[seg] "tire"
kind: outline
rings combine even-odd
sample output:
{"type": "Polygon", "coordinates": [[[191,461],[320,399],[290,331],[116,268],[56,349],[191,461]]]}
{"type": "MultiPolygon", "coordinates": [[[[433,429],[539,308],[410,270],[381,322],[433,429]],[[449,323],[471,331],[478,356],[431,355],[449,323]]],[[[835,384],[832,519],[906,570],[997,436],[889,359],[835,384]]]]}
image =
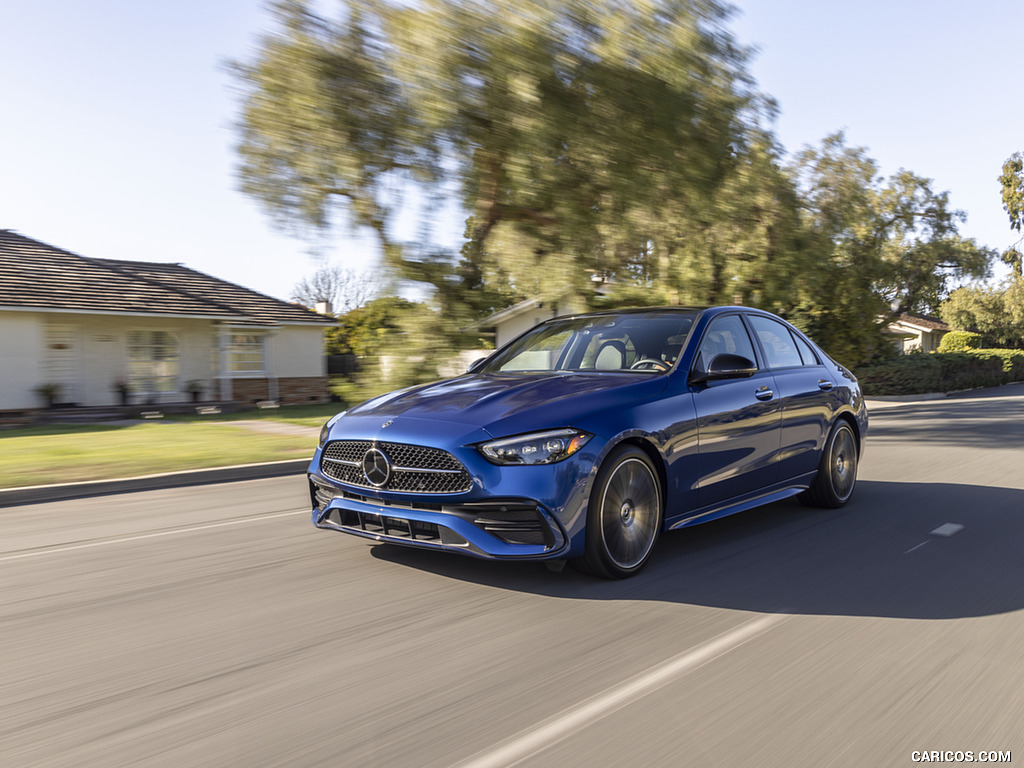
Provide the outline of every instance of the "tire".
{"type": "Polygon", "coordinates": [[[637,447],[626,445],[613,451],[601,467],[589,499],[586,528],[586,545],[584,555],[573,563],[580,570],[595,576],[612,579],[626,578],[639,572],[649,559],[661,530],[664,510],[661,486],[656,469],[646,454],[637,447]]]}
{"type": "Polygon", "coordinates": [[[855,487],[859,455],[856,436],[850,424],[844,420],[839,420],[832,428],[825,443],[816,477],[811,486],[799,496],[801,502],[809,506],[834,509],[844,506],[851,498],[855,487]]]}

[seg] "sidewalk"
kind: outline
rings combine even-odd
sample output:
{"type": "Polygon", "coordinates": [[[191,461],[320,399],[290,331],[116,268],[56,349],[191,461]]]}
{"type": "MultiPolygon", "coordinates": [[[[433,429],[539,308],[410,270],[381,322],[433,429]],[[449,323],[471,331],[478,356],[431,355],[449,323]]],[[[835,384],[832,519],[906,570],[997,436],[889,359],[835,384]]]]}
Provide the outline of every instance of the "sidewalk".
{"type": "Polygon", "coordinates": [[[31,486],[0,489],[0,508],[25,504],[49,502],[100,495],[239,481],[264,478],[304,474],[310,459],[291,460],[164,473],[132,477],[61,484],[31,486]]]}
{"type": "Polygon", "coordinates": [[[945,401],[958,399],[997,398],[1012,398],[1024,395],[1024,382],[1012,382],[996,387],[982,388],[944,393],[943,392],[909,395],[887,396],[865,396],[865,400],[869,413],[874,410],[932,401],[945,401]]]}

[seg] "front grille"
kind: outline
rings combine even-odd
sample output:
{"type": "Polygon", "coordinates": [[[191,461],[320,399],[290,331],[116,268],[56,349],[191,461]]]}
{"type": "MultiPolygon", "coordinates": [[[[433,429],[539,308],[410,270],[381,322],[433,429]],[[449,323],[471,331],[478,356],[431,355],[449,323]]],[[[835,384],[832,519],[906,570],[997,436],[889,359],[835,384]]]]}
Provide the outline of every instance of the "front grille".
{"type": "Polygon", "coordinates": [[[320,469],[326,476],[348,485],[396,492],[434,494],[462,493],[470,490],[472,483],[470,475],[458,460],[448,452],[436,448],[386,442],[341,440],[327,443],[321,457],[320,469]],[[390,467],[390,473],[384,485],[375,485],[368,480],[362,465],[364,457],[371,448],[381,452],[387,457],[390,467]]]}

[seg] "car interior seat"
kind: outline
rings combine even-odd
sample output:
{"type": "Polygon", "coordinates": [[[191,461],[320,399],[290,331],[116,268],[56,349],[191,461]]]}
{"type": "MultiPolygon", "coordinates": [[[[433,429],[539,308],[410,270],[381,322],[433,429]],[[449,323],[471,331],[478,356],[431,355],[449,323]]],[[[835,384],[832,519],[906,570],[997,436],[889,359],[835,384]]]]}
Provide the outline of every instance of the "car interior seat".
{"type": "Polygon", "coordinates": [[[597,370],[622,370],[625,366],[625,348],[621,341],[613,340],[603,343],[595,359],[594,368],[597,370]]]}

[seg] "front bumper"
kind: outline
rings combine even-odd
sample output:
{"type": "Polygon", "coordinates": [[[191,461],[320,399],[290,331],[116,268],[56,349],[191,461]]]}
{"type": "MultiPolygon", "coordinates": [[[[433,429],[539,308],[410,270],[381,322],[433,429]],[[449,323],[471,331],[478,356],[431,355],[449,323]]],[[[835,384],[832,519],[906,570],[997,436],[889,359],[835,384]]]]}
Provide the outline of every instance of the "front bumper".
{"type": "Polygon", "coordinates": [[[440,549],[483,558],[500,559],[540,559],[557,558],[566,552],[570,539],[560,522],[537,501],[525,498],[509,498],[451,503],[413,499],[397,501],[372,498],[340,487],[312,473],[309,477],[313,506],[312,521],[319,528],[343,532],[377,541],[429,549],[440,549]]]}
{"type": "Polygon", "coordinates": [[[492,436],[482,429],[455,422],[396,417],[383,423],[376,418],[346,416],[333,427],[330,437],[315,453],[307,471],[313,522],[318,528],[346,533],[376,541],[428,549],[438,549],[481,558],[517,560],[559,559],[581,555],[585,541],[586,501],[600,455],[608,443],[595,435],[579,452],[562,461],[547,465],[496,465],[487,460],[475,446],[492,436]],[[370,454],[356,455],[369,444],[386,452],[393,471],[380,487],[371,487],[363,465],[356,474],[344,469],[370,454]],[[431,452],[445,452],[460,468],[457,483],[434,483],[430,477],[451,476],[454,465],[431,452]],[[331,446],[339,441],[350,443],[338,452],[331,446]]]}

